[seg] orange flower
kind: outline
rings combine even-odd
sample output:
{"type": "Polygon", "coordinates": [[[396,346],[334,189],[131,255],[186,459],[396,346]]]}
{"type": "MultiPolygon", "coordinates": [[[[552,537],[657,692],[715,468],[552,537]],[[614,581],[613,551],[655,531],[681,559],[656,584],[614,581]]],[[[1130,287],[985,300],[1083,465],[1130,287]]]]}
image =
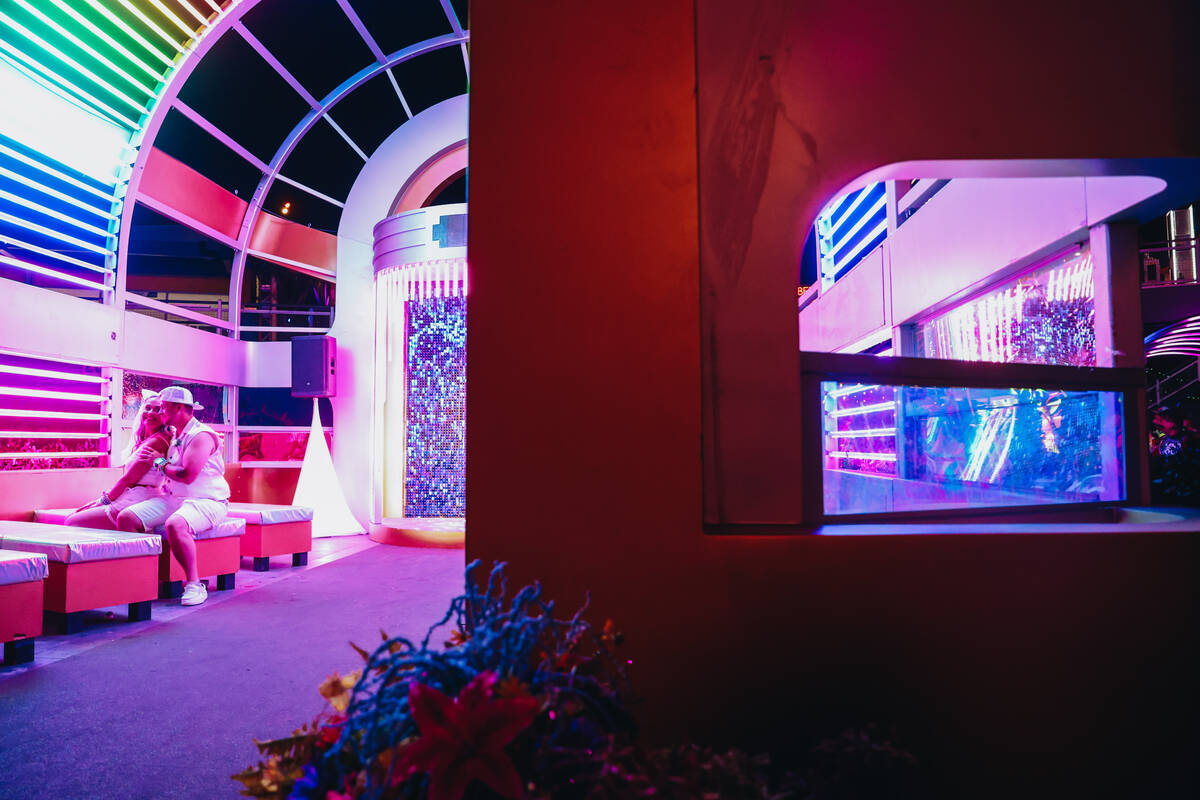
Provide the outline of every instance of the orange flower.
{"type": "Polygon", "coordinates": [[[452,631],[449,638],[444,643],[445,648],[451,648],[459,646],[466,643],[470,638],[470,634],[456,629],[457,630],[452,631]]]}

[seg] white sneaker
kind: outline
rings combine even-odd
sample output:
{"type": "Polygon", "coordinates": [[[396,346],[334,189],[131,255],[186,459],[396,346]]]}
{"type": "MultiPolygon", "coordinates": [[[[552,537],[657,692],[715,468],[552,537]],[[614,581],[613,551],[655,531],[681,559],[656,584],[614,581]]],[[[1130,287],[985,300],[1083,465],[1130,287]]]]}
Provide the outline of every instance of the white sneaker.
{"type": "Polygon", "coordinates": [[[208,596],[206,586],[201,582],[189,582],[185,584],[182,594],[181,603],[184,606],[198,605],[205,602],[208,596]]]}

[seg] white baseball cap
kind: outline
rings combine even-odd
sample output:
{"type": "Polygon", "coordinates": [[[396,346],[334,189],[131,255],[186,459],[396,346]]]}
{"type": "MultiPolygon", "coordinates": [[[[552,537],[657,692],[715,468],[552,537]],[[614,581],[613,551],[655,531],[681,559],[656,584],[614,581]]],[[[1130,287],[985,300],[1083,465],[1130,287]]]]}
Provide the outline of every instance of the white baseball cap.
{"type": "Polygon", "coordinates": [[[194,401],[192,393],[188,388],[181,386],[169,386],[161,391],[158,396],[163,403],[175,403],[190,406],[195,410],[203,410],[204,406],[194,401]]]}

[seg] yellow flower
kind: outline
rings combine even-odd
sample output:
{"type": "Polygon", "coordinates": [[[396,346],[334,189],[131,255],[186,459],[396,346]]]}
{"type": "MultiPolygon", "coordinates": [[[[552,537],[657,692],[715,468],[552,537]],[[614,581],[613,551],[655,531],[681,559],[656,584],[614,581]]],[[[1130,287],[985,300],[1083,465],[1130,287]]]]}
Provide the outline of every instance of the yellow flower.
{"type": "Polygon", "coordinates": [[[328,702],[333,709],[338,712],[345,712],[350,702],[351,691],[361,677],[361,670],[357,670],[341,677],[336,671],[319,686],[319,692],[328,702]]]}
{"type": "Polygon", "coordinates": [[[279,760],[277,756],[271,756],[265,764],[261,778],[261,785],[269,792],[273,792],[277,791],[279,787],[279,783],[284,777],[279,767],[279,760]]]}

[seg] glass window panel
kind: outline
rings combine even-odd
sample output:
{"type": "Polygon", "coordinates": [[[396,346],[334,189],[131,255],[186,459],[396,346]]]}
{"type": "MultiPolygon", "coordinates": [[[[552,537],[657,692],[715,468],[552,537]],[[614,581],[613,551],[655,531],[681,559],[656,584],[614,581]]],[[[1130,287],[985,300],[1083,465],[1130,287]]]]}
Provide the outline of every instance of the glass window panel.
{"type": "MultiPolygon", "coordinates": [[[[239,461],[303,462],[309,436],[309,431],[261,431],[249,432],[241,431],[239,435],[239,461]]],[[[327,444],[332,452],[332,433],[326,430],[325,435],[327,444]]]]}
{"type": "Polygon", "coordinates": [[[987,293],[916,325],[917,352],[924,357],[974,361],[1051,364],[1075,366],[1095,366],[1095,307],[1092,259],[1089,248],[1085,248],[1034,269],[987,293]]]}
{"type": "Polygon", "coordinates": [[[822,381],[824,448],[824,510],[829,515],[1124,500],[1125,496],[1123,452],[1122,396],[1119,392],[904,386],[888,386],[822,381]]]}
{"type": "Polygon", "coordinates": [[[223,425],[225,418],[225,387],[218,385],[181,381],[177,379],[141,374],[128,371],[124,373],[123,390],[122,419],[128,421],[135,419],[142,402],[142,390],[160,391],[168,386],[177,385],[190,389],[195,401],[205,407],[195,413],[196,419],[210,425],[223,425]]]}
{"type": "MultiPolygon", "coordinates": [[[[313,414],[313,398],[293,396],[290,388],[268,388],[242,387],[239,393],[238,424],[242,426],[311,426],[313,414]]],[[[329,398],[316,398],[322,427],[331,427],[333,423],[332,406],[329,398]]]]}

